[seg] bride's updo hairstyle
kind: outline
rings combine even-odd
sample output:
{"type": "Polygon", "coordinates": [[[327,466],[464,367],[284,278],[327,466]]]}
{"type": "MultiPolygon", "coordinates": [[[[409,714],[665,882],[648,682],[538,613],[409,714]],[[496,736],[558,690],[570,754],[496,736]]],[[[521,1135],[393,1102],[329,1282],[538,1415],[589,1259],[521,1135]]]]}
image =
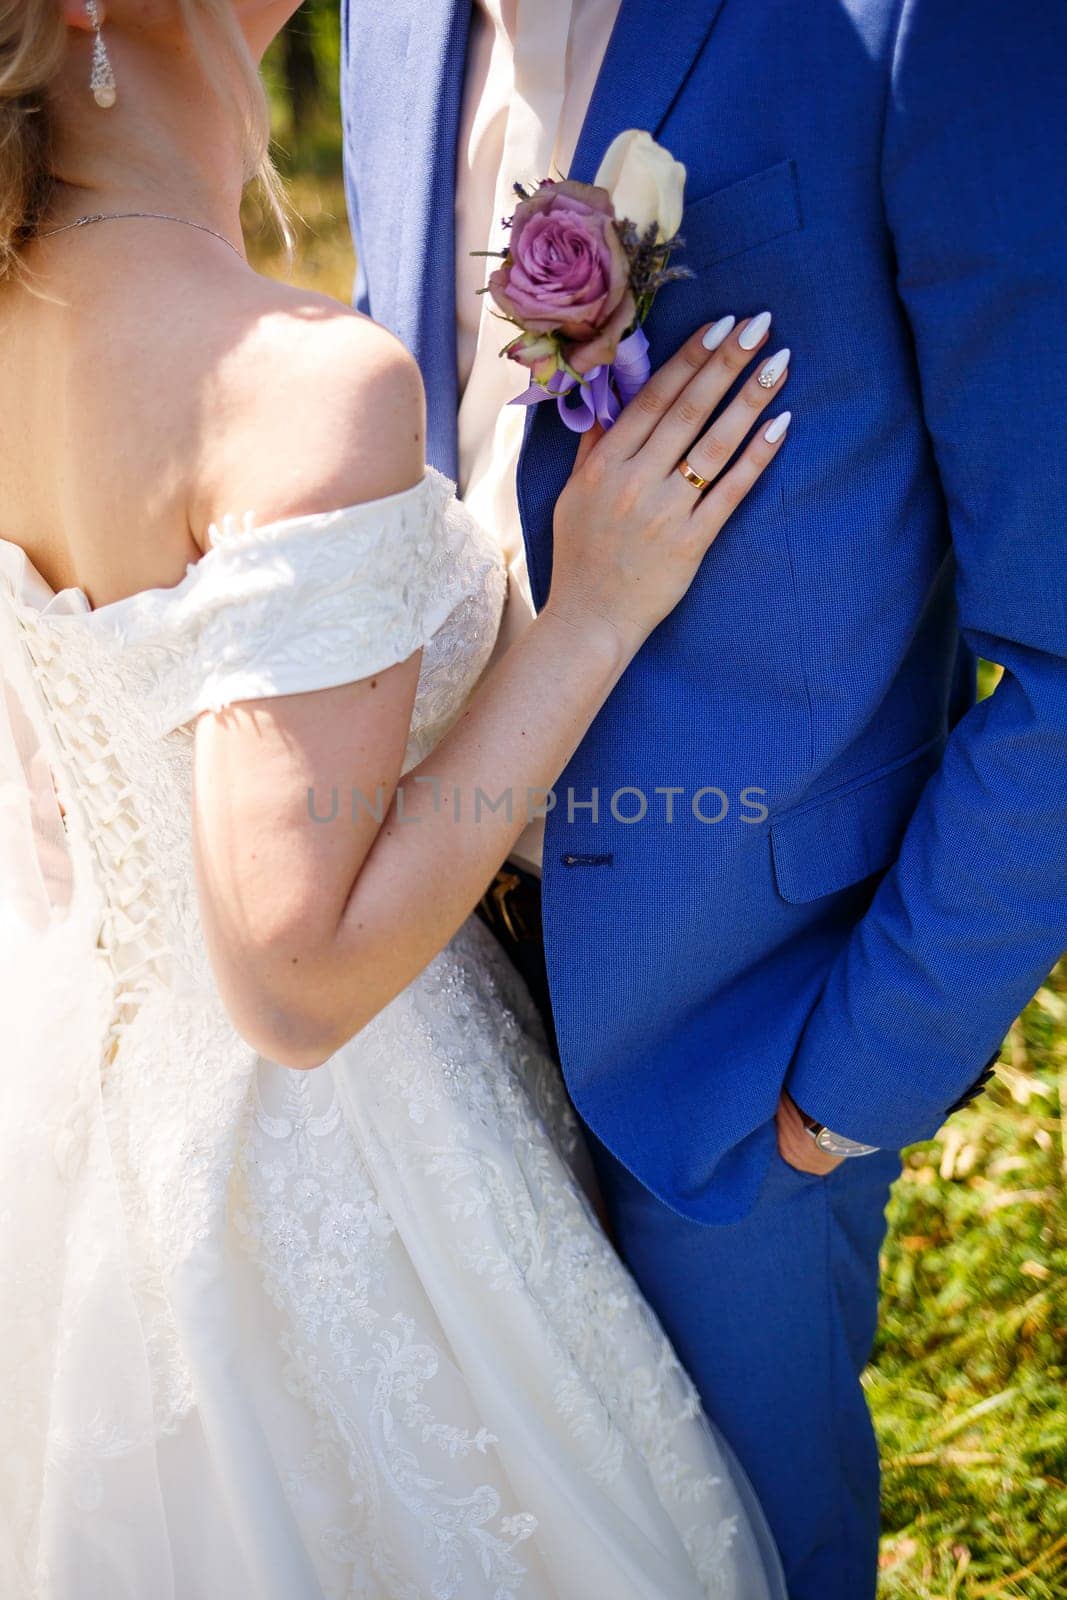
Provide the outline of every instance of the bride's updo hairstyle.
{"type": "MultiPolygon", "coordinates": [[[[0,0],[0,284],[20,275],[21,252],[35,236],[50,202],[53,188],[51,95],[67,52],[67,32],[57,0],[0,0]]],[[[243,128],[246,178],[260,180],[282,233],[287,235],[280,199],[280,183],[269,157],[269,113],[263,85],[238,26],[230,0],[176,0],[183,22],[201,53],[208,83],[224,103],[234,99],[234,74],[224,69],[237,63],[239,86],[234,112],[243,128]]]]}

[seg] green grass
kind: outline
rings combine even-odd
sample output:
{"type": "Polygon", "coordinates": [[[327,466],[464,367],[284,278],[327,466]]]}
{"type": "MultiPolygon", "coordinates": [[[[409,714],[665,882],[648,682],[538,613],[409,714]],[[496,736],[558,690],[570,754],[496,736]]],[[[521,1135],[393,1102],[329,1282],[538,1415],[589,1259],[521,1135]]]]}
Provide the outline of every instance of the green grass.
{"type": "MultiPolygon", "coordinates": [[[[866,1381],[881,1441],[884,1465],[883,1600],[1063,1600],[1067,1593],[1067,1030],[1067,969],[1059,970],[1011,1031],[997,1083],[978,1104],[953,1119],[937,1141],[912,1149],[893,1197],[884,1266],[883,1312],[876,1355],[866,1381]]],[[[276,132],[291,153],[281,159],[296,209],[296,255],[292,264],[253,200],[245,212],[253,255],[260,269],[348,301],[354,269],[340,180],[336,104],[327,100],[313,126],[296,141],[276,95],[276,132]]],[[[983,688],[992,688],[996,669],[985,668],[983,688]]]]}
{"type": "Polygon", "coordinates": [[[937,1141],[912,1149],[894,1195],[884,1267],[882,1329],[867,1383],[882,1445],[884,1468],[883,1595],[899,1600],[974,1600],[989,1596],[1050,1600],[1067,1595],[1067,1217],[1064,1204],[1067,1136],[1067,972],[1058,971],[1011,1031],[995,1086],[977,1105],[953,1118],[937,1141]]]}

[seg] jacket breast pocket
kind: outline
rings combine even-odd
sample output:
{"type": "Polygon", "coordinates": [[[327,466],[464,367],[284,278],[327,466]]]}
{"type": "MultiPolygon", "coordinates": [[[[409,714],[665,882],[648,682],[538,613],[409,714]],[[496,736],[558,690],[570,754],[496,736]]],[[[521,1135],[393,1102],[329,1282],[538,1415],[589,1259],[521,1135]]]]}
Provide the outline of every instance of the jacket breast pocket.
{"type": "Polygon", "coordinates": [[[894,762],[771,820],[770,835],[776,887],[783,900],[793,904],[804,904],[843,890],[887,869],[897,857],[906,828],[927,781],[939,765],[945,739],[939,736],[894,762]]]}
{"type": "Polygon", "coordinates": [[[801,229],[803,225],[795,163],[787,159],[685,206],[681,228],[686,248],[677,257],[678,262],[692,268],[695,272],[801,229]]]}

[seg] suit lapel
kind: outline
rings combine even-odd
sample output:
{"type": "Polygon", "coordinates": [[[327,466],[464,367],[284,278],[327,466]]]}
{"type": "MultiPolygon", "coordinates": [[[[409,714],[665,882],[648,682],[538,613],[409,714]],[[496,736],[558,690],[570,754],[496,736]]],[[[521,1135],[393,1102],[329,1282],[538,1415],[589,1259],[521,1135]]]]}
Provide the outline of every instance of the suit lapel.
{"type": "Polygon", "coordinates": [[[723,0],[689,0],[681,5],[670,0],[623,0],[589,106],[569,176],[590,183],[611,140],[624,129],[637,128],[657,134],[712,27],[723,0]]]}
{"type": "Polygon", "coordinates": [[[427,394],[427,455],[433,464],[453,478],[456,471],[455,227],[454,210],[456,151],[472,0],[394,0],[384,20],[375,6],[361,5],[362,29],[356,48],[360,110],[351,138],[356,142],[366,138],[372,155],[361,190],[366,192],[365,228],[376,233],[372,309],[408,345],[423,371],[427,394]]]}
{"type": "MultiPolygon", "coordinates": [[[[581,181],[593,181],[605,150],[619,132],[633,127],[657,134],[709,34],[724,0],[623,0],[592,97],[569,175],[581,181]]],[[[551,569],[551,512],[572,466],[577,441],[560,423],[552,404],[529,408],[519,469],[519,499],[535,604],[542,606],[547,595],[551,569]]]]}

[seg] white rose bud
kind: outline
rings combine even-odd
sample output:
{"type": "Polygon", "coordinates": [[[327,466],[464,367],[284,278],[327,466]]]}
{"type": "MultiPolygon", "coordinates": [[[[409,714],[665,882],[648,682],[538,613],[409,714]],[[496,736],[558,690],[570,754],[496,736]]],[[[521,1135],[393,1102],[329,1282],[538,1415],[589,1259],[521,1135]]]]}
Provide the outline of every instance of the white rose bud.
{"type": "Polygon", "coordinates": [[[618,220],[629,219],[642,234],[652,223],[656,223],[660,240],[669,240],[679,231],[682,218],[686,168],[644,130],[629,130],[619,134],[608,148],[594,182],[610,192],[618,220]]]}

